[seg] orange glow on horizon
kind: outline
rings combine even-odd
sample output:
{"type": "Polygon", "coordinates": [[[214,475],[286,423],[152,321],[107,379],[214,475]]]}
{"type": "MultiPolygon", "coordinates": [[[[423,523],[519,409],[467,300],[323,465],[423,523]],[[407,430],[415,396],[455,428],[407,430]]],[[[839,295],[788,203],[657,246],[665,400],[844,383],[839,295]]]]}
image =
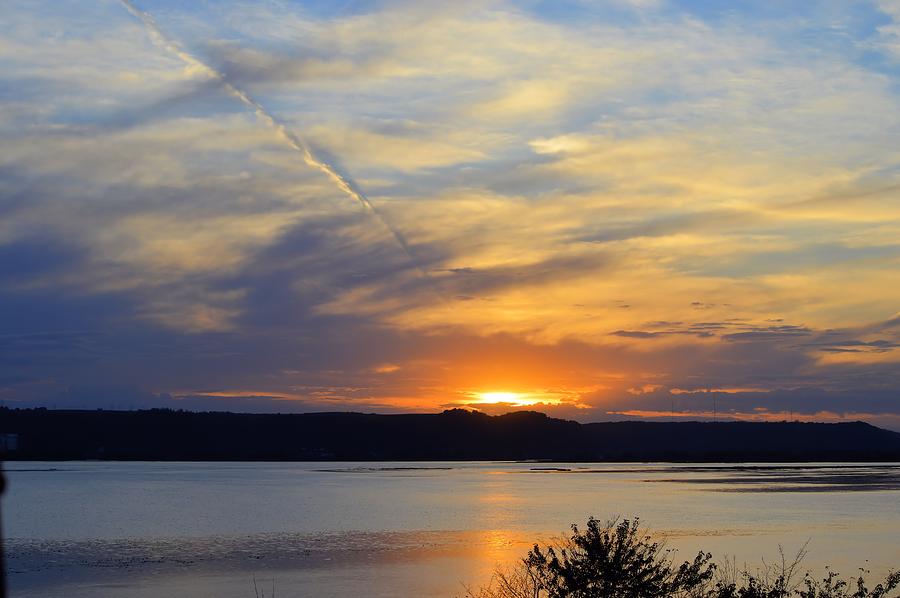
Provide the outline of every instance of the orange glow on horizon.
{"type": "Polygon", "coordinates": [[[556,398],[539,394],[504,391],[490,391],[486,392],[480,392],[468,393],[474,400],[468,401],[467,404],[476,405],[490,405],[507,404],[516,407],[523,407],[532,406],[540,404],[551,405],[556,405],[560,404],[560,400],[556,398]]]}

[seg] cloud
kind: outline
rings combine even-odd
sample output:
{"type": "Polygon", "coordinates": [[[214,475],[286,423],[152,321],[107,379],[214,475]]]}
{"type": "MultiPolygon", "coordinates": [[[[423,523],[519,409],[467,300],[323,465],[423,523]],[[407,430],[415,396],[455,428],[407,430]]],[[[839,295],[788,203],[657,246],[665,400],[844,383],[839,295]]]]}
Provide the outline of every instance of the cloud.
{"type": "Polygon", "coordinates": [[[545,8],[504,3],[460,3],[439,7],[380,2],[351,11],[273,3],[173,7],[149,0],[140,4],[183,49],[220,77],[155,45],[138,23],[115,4],[31,3],[11,6],[0,30],[0,312],[17,314],[0,329],[4,397],[22,404],[131,402],[252,409],[437,409],[474,392],[543,392],[567,398],[550,411],[585,419],[670,411],[673,396],[701,415],[712,395],[731,414],[856,413],[886,419],[897,384],[897,286],[900,174],[893,4],[700,12],[669,3],[545,8]],[[395,229],[414,259],[322,170],[300,159],[282,131],[303,132],[305,144],[369,202],[395,229]],[[263,119],[234,90],[266,107],[263,119]]]}
{"type": "Polygon", "coordinates": [[[563,106],[568,96],[564,83],[548,80],[530,80],[512,84],[497,97],[478,104],[472,107],[471,111],[474,116],[486,119],[519,119],[525,116],[538,116],[544,120],[563,106]]]}
{"type": "Polygon", "coordinates": [[[879,0],[876,4],[883,13],[891,18],[889,22],[878,27],[879,38],[878,41],[878,46],[895,58],[900,58],[900,5],[894,0],[879,0]]]}
{"type": "Polygon", "coordinates": [[[794,338],[800,336],[806,336],[810,334],[811,330],[803,326],[789,325],[779,325],[753,329],[724,335],[722,338],[727,341],[738,342],[752,342],[778,340],[785,338],[794,338]]]}

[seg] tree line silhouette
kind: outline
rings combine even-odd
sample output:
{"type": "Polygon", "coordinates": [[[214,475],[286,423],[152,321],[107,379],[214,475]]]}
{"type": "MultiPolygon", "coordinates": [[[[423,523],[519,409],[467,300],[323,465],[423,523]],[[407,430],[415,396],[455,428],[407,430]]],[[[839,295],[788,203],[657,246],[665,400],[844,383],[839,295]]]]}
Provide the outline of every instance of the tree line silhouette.
{"type": "Polygon", "coordinates": [[[900,434],[859,422],[836,423],[682,422],[615,422],[582,424],[527,411],[495,416],[455,408],[439,414],[380,415],[356,413],[252,414],[177,411],[164,409],[133,411],[97,411],[0,408],[0,434],[16,435],[16,450],[7,453],[6,459],[221,460],[546,460],[569,461],[837,461],[900,460],[900,434]]]}

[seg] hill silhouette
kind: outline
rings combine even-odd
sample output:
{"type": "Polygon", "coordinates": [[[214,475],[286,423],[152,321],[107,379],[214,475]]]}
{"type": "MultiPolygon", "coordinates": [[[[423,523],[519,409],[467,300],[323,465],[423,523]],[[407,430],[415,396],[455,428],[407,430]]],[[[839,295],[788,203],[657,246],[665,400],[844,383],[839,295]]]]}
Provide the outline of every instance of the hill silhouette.
{"type": "Polygon", "coordinates": [[[6,454],[5,459],[218,460],[545,460],[572,461],[759,461],[900,460],[900,435],[862,422],[835,423],[685,422],[615,422],[582,424],[526,411],[497,416],[457,409],[437,414],[382,415],[354,413],[269,414],[204,413],[158,409],[141,411],[93,411],[1,408],[0,433],[18,434],[18,448],[6,454]]]}

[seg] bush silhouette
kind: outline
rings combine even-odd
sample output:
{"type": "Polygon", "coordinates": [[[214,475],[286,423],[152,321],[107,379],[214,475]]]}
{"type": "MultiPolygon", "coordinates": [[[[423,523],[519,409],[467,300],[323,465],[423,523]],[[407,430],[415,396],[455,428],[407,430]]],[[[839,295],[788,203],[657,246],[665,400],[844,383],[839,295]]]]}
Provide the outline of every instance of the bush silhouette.
{"type": "Polygon", "coordinates": [[[497,570],[488,586],[467,593],[470,598],[789,598],[889,598],[900,583],[900,572],[892,572],[871,590],[867,586],[862,572],[852,583],[843,580],[840,575],[831,571],[820,581],[807,574],[798,580],[798,567],[806,553],[803,549],[792,559],[781,558],[779,566],[766,566],[758,572],[738,571],[734,565],[717,566],[708,552],[700,551],[692,561],[686,561],[676,566],[671,557],[671,552],[641,529],[638,519],[612,520],[604,524],[591,517],[583,530],[573,525],[571,534],[543,548],[536,544],[515,567],[497,570]]]}

